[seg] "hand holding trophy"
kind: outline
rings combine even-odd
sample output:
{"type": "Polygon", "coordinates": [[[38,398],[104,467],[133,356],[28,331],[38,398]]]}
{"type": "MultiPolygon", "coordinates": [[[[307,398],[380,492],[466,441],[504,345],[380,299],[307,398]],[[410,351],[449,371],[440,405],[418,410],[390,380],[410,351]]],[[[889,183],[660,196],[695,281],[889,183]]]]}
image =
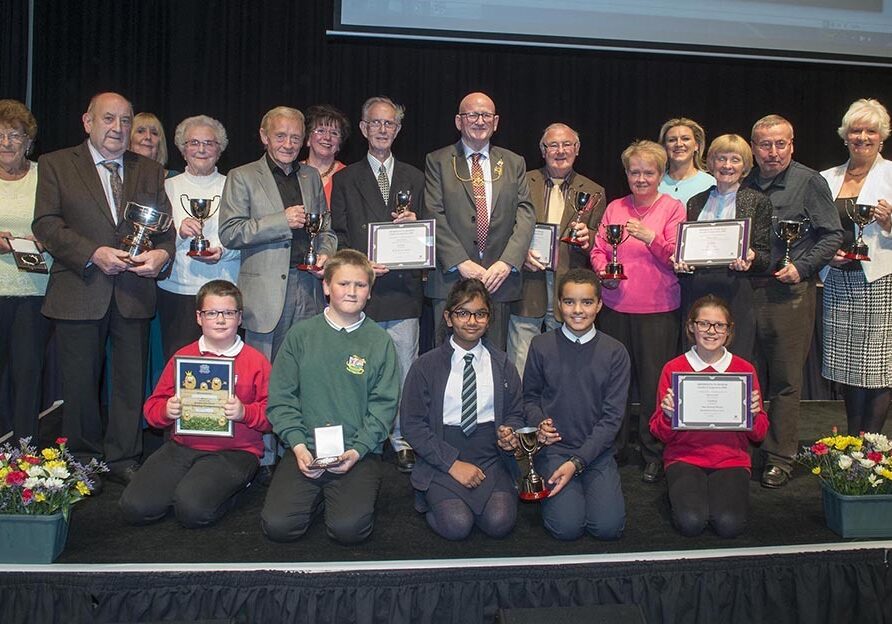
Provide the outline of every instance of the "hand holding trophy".
{"type": "Polygon", "coordinates": [[[396,206],[394,211],[398,217],[408,211],[410,207],[412,198],[410,190],[401,190],[397,192],[396,199],[396,206]]]}
{"type": "Polygon", "coordinates": [[[166,232],[172,223],[171,215],[158,209],[128,201],[124,211],[124,218],[131,226],[131,231],[121,238],[120,249],[127,251],[130,256],[137,256],[154,248],[151,238],[152,235],[166,232]]]}
{"type": "MultiPolygon", "coordinates": [[[[204,222],[214,215],[219,207],[219,201],[216,208],[212,209],[213,203],[221,198],[219,194],[210,199],[192,198],[185,194],[180,195],[181,205],[186,213],[199,222],[202,229],[204,222]]],[[[213,254],[209,250],[211,246],[209,241],[203,237],[202,233],[195,235],[190,243],[190,249],[186,254],[191,257],[202,256],[209,256],[213,254]]]]}
{"type": "Polygon", "coordinates": [[[858,204],[846,202],[846,211],[851,220],[855,223],[857,230],[857,236],[855,240],[844,254],[844,257],[851,260],[866,261],[870,261],[868,245],[863,241],[863,233],[865,228],[876,220],[875,215],[875,206],[866,204],[858,204]]]}
{"type": "Polygon", "coordinates": [[[785,254],[777,266],[778,270],[792,264],[791,253],[791,248],[794,242],[803,236],[808,229],[809,218],[806,218],[800,221],[796,220],[778,220],[777,217],[772,217],[773,225],[773,231],[778,238],[785,242],[786,246],[785,254]]]}
{"type": "MultiPolygon", "coordinates": [[[[593,195],[585,191],[577,191],[574,200],[574,209],[576,213],[572,221],[574,223],[580,223],[583,215],[587,212],[600,201],[601,194],[597,192],[593,195]]],[[[577,231],[573,228],[569,228],[568,234],[561,238],[561,242],[573,246],[580,247],[583,245],[577,239],[577,231]]]]}
{"type": "Polygon", "coordinates": [[[309,237],[309,242],[308,249],[304,262],[297,265],[298,270],[315,272],[321,270],[321,267],[316,264],[317,256],[315,245],[317,235],[324,229],[328,213],[316,213],[306,212],[305,228],[309,237]]]}
{"type": "Polygon", "coordinates": [[[624,272],[624,268],[622,264],[618,262],[618,246],[626,241],[630,237],[629,233],[625,231],[625,226],[621,224],[601,224],[604,233],[602,237],[606,242],[612,246],[612,261],[606,265],[604,270],[599,273],[599,277],[602,281],[604,287],[613,289],[617,287],[619,281],[628,279],[624,272]]]}
{"type": "Polygon", "coordinates": [[[533,457],[541,448],[538,438],[538,427],[524,427],[516,429],[514,433],[518,441],[520,450],[527,455],[529,466],[527,473],[521,477],[519,485],[519,497],[525,501],[537,501],[547,497],[550,493],[544,481],[534,468],[533,457]]]}

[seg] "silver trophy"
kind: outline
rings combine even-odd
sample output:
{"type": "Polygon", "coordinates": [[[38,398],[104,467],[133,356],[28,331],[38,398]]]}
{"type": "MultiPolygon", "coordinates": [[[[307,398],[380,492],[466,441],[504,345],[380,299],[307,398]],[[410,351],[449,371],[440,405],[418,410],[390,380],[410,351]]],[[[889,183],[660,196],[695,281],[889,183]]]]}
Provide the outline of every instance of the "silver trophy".
{"type": "MultiPolygon", "coordinates": [[[[188,214],[199,222],[202,230],[204,222],[214,215],[219,207],[219,201],[216,209],[212,209],[213,202],[220,199],[220,195],[215,195],[212,199],[191,198],[185,194],[180,195],[181,206],[188,214]]],[[[194,236],[190,243],[190,249],[187,253],[188,256],[208,256],[213,254],[209,250],[211,242],[203,237],[203,233],[199,233],[198,235],[194,236]]]]}
{"type": "Polygon", "coordinates": [[[514,432],[521,451],[526,454],[529,464],[529,468],[526,474],[521,477],[519,485],[519,497],[525,501],[537,501],[547,497],[551,493],[544,481],[534,468],[533,457],[542,447],[538,440],[538,428],[534,427],[517,428],[514,432]]]}
{"type": "Polygon", "coordinates": [[[808,228],[809,219],[806,218],[801,221],[793,220],[778,220],[777,217],[772,217],[774,232],[779,239],[785,242],[786,247],[785,254],[777,266],[778,270],[782,269],[792,263],[791,254],[791,248],[793,243],[804,235],[808,228]]]}
{"type": "Polygon", "coordinates": [[[857,228],[857,237],[844,254],[844,257],[851,260],[864,261],[870,261],[868,245],[864,241],[863,236],[863,232],[866,227],[875,221],[875,206],[866,204],[851,204],[846,202],[846,212],[857,228]]]}
{"type": "Polygon", "coordinates": [[[409,210],[411,203],[411,190],[401,190],[397,192],[396,207],[394,211],[398,216],[409,210]]]}
{"type": "Polygon", "coordinates": [[[304,271],[318,271],[322,268],[316,264],[317,259],[317,255],[315,247],[316,236],[324,229],[328,213],[308,213],[306,215],[305,228],[309,238],[308,250],[304,262],[297,265],[298,269],[304,271]]]}
{"type": "Polygon", "coordinates": [[[135,256],[155,248],[150,237],[155,234],[166,232],[172,223],[171,215],[155,208],[138,204],[134,202],[128,202],[124,211],[124,218],[131,226],[131,231],[122,238],[120,248],[128,252],[130,256],[135,256]]]}

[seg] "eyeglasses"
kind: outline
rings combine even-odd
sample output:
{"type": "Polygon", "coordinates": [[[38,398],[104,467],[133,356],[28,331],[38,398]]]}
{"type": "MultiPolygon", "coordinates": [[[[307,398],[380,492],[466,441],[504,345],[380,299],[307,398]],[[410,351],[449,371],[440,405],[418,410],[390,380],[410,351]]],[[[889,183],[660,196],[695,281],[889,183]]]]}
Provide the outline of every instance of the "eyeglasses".
{"type": "Polygon", "coordinates": [[[578,146],[580,144],[577,142],[563,141],[565,142],[553,142],[541,145],[549,152],[556,152],[562,148],[565,150],[570,150],[578,146]]]}
{"type": "Polygon", "coordinates": [[[468,122],[475,123],[482,118],[485,123],[492,122],[496,114],[488,112],[466,112],[464,113],[459,113],[459,117],[465,118],[468,122]]]}
{"type": "Polygon", "coordinates": [[[473,316],[476,321],[481,322],[487,321],[490,315],[489,310],[479,310],[474,312],[464,309],[458,309],[452,311],[450,314],[454,317],[462,321],[467,321],[473,316]]]}
{"type": "Polygon", "coordinates": [[[227,309],[225,310],[202,310],[198,313],[204,318],[210,320],[216,320],[221,314],[226,319],[234,319],[242,311],[234,309],[227,309]]]}
{"type": "Polygon", "coordinates": [[[210,149],[218,146],[221,144],[215,140],[201,140],[193,139],[185,141],[184,145],[196,149],[203,147],[206,149],[210,149]]]}
{"type": "Polygon", "coordinates": [[[692,322],[700,332],[706,333],[710,330],[712,330],[717,334],[723,334],[727,333],[730,327],[730,323],[720,322],[711,322],[703,320],[697,320],[692,322]]]}
{"type": "Polygon", "coordinates": [[[774,142],[768,141],[763,141],[756,144],[757,149],[761,151],[768,152],[774,147],[778,152],[785,150],[788,146],[792,145],[792,140],[789,141],[785,140],[779,140],[774,142]]]}
{"type": "Polygon", "coordinates": [[[342,134],[340,130],[324,127],[319,127],[315,128],[312,132],[317,136],[323,136],[327,135],[332,138],[341,138],[342,134]]]}
{"type": "Polygon", "coordinates": [[[388,130],[396,129],[400,124],[394,121],[388,120],[372,119],[374,120],[362,120],[369,128],[373,130],[377,130],[383,127],[388,130]]]}
{"type": "Polygon", "coordinates": [[[28,137],[28,135],[20,132],[15,131],[5,132],[0,132],[0,142],[7,140],[12,143],[17,144],[23,143],[28,137]]]}

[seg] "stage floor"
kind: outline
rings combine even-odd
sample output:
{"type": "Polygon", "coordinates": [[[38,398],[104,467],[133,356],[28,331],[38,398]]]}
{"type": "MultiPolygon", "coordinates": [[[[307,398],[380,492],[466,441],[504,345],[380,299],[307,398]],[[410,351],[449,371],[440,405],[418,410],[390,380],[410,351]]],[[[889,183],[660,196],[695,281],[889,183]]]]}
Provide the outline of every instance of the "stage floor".
{"type": "MultiPolygon", "coordinates": [[[[601,542],[587,537],[570,543],[554,540],[543,530],[537,504],[521,504],[515,529],[506,539],[494,540],[475,530],[465,542],[450,542],[437,537],[427,526],[423,517],[415,512],[409,479],[388,463],[378,501],[374,533],[364,544],[343,546],[327,538],[320,519],[302,540],[289,544],[273,543],[262,534],[259,516],[266,490],[257,486],[246,493],[243,504],[213,527],[197,530],[182,529],[172,517],[144,528],[125,525],[116,506],[122,487],[109,482],[100,496],[77,505],[73,510],[68,545],[56,564],[61,568],[128,564],[141,569],[203,569],[274,567],[305,570],[355,569],[484,565],[518,565],[518,561],[561,562],[627,561],[631,560],[805,552],[829,548],[889,547],[892,542],[847,543],[825,526],[818,479],[799,468],[788,486],[779,490],[766,490],[754,479],[750,485],[750,520],[746,533],[733,540],[719,538],[709,530],[697,538],[685,538],[671,527],[665,481],[651,486],[640,481],[640,468],[631,465],[620,468],[628,518],[623,538],[614,542],[601,542]]],[[[803,402],[801,439],[809,442],[829,431],[834,423],[844,429],[844,416],[840,402],[803,402]]]]}

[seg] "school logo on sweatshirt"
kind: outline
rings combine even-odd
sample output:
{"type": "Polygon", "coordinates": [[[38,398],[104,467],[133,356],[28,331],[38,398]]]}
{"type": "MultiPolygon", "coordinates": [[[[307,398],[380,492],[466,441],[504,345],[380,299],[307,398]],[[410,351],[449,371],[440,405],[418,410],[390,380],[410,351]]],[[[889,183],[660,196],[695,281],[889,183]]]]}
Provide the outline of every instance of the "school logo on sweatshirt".
{"type": "Polygon", "coordinates": [[[356,355],[352,355],[347,358],[346,367],[347,371],[355,375],[363,375],[366,363],[366,359],[356,355]]]}

